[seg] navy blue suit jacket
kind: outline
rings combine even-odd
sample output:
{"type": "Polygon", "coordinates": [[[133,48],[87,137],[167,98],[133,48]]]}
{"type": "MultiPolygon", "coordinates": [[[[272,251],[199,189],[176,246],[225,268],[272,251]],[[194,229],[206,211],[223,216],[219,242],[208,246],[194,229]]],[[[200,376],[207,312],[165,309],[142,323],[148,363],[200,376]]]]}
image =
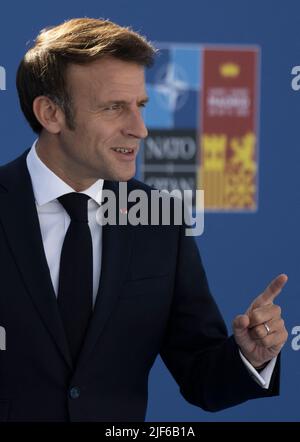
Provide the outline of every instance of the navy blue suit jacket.
{"type": "MultiPolygon", "coordinates": [[[[208,410],[214,411],[235,405],[248,399],[278,394],[279,363],[275,369],[270,390],[264,390],[253,381],[241,360],[234,339],[228,336],[223,320],[211,296],[197,247],[192,237],[185,236],[183,226],[103,226],[103,247],[101,276],[95,308],[77,366],[73,366],[58,309],[44,250],[30,177],[27,169],[25,152],[20,158],[0,168],[0,325],[6,328],[6,351],[0,351],[0,421],[144,421],[146,411],[148,375],[158,353],[174,377],[187,401],[208,410]]],[[[148,193],[150,188],[132,179],[128,184],[129,189],[143,189],[148,193]]],[[[113,188],[115,183],[105,183],[113,188]]]]}

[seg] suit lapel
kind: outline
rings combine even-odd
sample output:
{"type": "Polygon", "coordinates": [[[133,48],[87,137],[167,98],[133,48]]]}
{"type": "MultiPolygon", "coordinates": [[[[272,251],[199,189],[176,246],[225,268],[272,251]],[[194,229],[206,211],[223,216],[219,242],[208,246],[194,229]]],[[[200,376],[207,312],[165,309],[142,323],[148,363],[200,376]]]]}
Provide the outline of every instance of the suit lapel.
{"type": "Polygon", "coordinates": [[[12,163],[3,167],[0,173],[0,184],[3,188],[0,194],[0,221],[1,221],[18,268],[28,292],[36,308],[59,350],[62,355],[69,366],[72,367],[72,362],[62,324],[57,306],[57,303],[43,246],[38,217],[29,173],[27,169],[26,158],[28,150],[23,155],[12,163]]]}
{"type": "MultiPolygon", "coordinates": [[[[78,361],[78,367],[87,360],[90,353],[93,349],[103,329],[113,310],[120,295],[121,287],[127,267],[129,264],[132,245],[133,229],[131,225],[107,225],[102,227],[102,257],[101,274],[98,292],[93,315],[89,325],[84,345],[78,361]]],[[[118,198],[117,183],[111,182],[104,182],[104,188],[114,191],[117,197],[117,214],[118,212],[118,198]]]]}

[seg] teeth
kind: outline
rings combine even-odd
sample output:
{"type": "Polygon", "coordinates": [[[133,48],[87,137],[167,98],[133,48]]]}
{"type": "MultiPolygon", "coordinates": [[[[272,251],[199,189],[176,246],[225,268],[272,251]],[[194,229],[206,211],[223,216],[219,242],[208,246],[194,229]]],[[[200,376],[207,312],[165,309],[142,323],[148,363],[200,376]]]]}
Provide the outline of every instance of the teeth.
{"type": "Polygon", "coordinates": [[[123,148],[116,148],[114,149],[116,152],[125,153],[132,153],[133,151],[133,149],[123,148]]]}

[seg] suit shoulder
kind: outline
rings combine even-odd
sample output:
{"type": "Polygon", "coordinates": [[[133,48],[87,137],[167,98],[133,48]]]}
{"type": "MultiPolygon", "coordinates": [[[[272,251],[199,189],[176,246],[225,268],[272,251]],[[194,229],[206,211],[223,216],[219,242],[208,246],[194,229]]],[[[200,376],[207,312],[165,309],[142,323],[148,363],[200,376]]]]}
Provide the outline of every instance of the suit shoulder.
{"type": "Polygon", "coordinates": [[[27,168],[26,165],[26,159],[29,149],[24,152],[17,158],[5,164],[0,166],[0,187],[1,191],[6,190],[10,188],[20,182],[24,182],[27,168]]]}
{"type": "Polygon", "coordinates": [[[24,166],[24,160],[25,162],[29,151],[29,149],[28,149],[16,158],[12,160],[7,163],[0,165],[0,174],[4,174],[13,172],[17,170],[21,167],[24,166]]]}

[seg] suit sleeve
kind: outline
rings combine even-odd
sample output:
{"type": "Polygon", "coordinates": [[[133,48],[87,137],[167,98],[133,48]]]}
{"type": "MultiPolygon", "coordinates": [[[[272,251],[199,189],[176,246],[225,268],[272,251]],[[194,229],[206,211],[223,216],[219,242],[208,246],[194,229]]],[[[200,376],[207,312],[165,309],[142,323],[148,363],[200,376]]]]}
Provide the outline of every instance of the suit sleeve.
{"type": "Polygon", "coordinates": [[[275,395],[279,394],[279,358],[273,373],[269,390],[263,389],[253,380],[240,357],[238,348],[233,337],[228,337],[226,326],[215,302],[210,292],[207,280],[198,249],[193,237],[185,236],[183,226],[180,230],[176,272],[174,287],[174,295],[169,322],[160,354],[164,362],[176,381],[184,398],[192,404],[200,407],[207,411],[216,411],[233,406],[250,399],[275,395]]]}

